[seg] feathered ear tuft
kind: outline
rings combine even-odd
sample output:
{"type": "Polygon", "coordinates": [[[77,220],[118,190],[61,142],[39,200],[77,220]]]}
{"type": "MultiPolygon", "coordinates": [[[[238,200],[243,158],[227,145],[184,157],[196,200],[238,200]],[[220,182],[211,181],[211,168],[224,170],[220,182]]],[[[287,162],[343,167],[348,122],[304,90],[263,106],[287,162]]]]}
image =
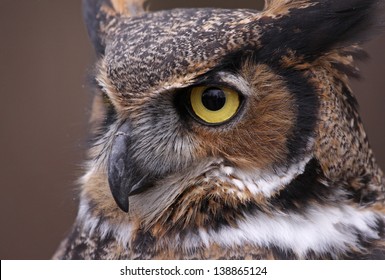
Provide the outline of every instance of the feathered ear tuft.
{"type": "Polygon", "coordinates": [[[265,43],[274,48],[280,48],[284,47],[291,49],[304,55],[311,56],[318,55],[333,48],[344,47],[353,44],[361,43],[369,39],[374,35],[380,32],[385,25],[385,0],[265,0],[265,7],[263,21],[265,26],[264,35],[265,43]]]}
{"type": "Polygon", "coordinates": [[[83,14],[89,35],[98,55],[103,55],[105,50],[107,36],[116,25],[119,19],[118,18],[135,16],[144,12],[144,2],[147,0],[82,0],[83,14]]]}

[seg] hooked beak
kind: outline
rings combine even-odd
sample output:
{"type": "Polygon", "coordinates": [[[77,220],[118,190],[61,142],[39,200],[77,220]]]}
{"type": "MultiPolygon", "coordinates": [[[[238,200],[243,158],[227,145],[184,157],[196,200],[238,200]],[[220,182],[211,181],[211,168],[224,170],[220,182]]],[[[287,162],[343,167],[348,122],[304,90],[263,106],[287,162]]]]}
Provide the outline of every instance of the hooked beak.
{"type": "Polygon", "coordinates": [[[148,172],[146,173],[141,169],[138,163],[134,160],[132,147],[131,134],[132,129],[130,123],[126,120],[119,128],[113,141],[111,151],[108,160],[108,178],[109,186],[115,201],[121,210],[125,212],[129,212],[129,204],[128,197],[143,192],[151,186],[156,176],[151,176],[148,172]]]}

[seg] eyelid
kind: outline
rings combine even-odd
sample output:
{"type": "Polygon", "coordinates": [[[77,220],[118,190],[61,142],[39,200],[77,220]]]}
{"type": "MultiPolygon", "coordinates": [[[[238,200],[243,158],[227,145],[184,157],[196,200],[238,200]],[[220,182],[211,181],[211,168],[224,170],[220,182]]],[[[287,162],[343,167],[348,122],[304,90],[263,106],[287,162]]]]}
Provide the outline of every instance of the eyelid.
{"type": "Polygon", "coordinates": [[[242,76],[233,74],[234,73],[226,72],[223,71],[221,72],[214,73],[216,74],[210,78],[206,79],[201,82],[195,84],[194,87],[199,86],[210,86],[225,87],[233,90],[239,93],[244,97],[247,97],[253,95],[253,92],[251,91],[252,87],[250,86],[249,82],[245,80],[242,76]]]}

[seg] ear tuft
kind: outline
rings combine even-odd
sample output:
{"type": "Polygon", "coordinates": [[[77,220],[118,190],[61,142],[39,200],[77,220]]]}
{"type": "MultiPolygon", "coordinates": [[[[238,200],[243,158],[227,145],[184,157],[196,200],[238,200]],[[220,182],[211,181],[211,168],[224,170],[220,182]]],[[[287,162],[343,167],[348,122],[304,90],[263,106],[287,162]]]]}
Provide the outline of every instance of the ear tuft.
{"type": "Polygon", "coordinates": [[[266,44],[273,48],[281,48],[284,46],[288,49],[292,49],[306,56],[313,56],[329,50],[333,48],[345,47],[353,44],[362,43],[381,31],[385,25],[385,0],[265,0],[266,6],[264,11],[265,19],[269,26],[265,28],[266,38],[266,44]],[[281,38],[280,42],[273,38],[281,38]]]}
{"type": "Polygon", "coordinates": [[[373,36],[380,33],[383,29],[385,25],[385,1],[381,0],[340,0],[332,2],[333,7],[332,8],[335,12],[330,17],[335,17],[337,21],[341,22],[346,21],[344,28],[338,43],[343,44],[361,43],[369,39],[373,36]]]}
{"type": "Polygon", "coordinates": [[[98,55],[103,55],[106,47],[106,39],[109,32],[116,26],[112,23],[114,19],[115,25],[118,21],[115,19],[131,17],[144,12],[144,8],[143,7],[145,0],[82,0],[83,11],[83,15],[90,38],[98,55]]]}

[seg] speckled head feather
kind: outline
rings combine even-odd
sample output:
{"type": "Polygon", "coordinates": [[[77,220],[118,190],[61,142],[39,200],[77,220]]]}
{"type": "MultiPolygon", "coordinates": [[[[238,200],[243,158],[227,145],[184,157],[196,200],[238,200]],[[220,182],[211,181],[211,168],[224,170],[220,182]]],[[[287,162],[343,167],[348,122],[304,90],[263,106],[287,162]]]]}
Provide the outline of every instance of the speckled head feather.
{"type": "MultiPolygon", "coordinates": [[[[279,58],[289,52],[312,57],[318,57],[336,45],[343,46],[343,44],[362,41],[364,34],[368,34],[368,27],[380,26],[382,22],[375,15],[384,10],[382,1],[269,1],[267,9],[261,13],[249,10],[194,9],[174,10],[149,13],[131,18],[129,13],[112,10],[123,3],[132,1],[95,1],[101,4],[91,6],[96,10],[97,23],[94,23],[95,15],[89,5],[85,5],[90,24],[91,35],[99,53],[106,53],[107,73],[113,84],[119,91],[133,94],[144,91],[157,91],[179,84],[184,87],[189,81],[213,68],[226,56],[239,50],[250,49],[254,51],[265,48],[271,59],[279,58]],[[99,32],[95,32],[95,25],[99,25],[99,32]],[[272,51],[280,53],[270,57],[272,51]]],[[[133,4],[125,4],[136,7],[137,2],[133,0],[133,4]]]]}
{"type": "Polygon", "coordinates": [[[215,9],[179,9],[149,13],[143,7],[143,1],[83,0],[87,26],[98,55],[95,97],[92,119],[96,133],[85,175],[80,181],[82,190],[78,217],[72,233],[58,251],[56,258],[151,258],[160,259],[183,258],[298,259],[385,258],[384,181],[382,172],[376,163],[359,116],[356,101],[348,85],[348,77],[359,75],[353,60],[363,54],[358,44],[378,31],[384,22],[384,1],[366,0],[303,0],[267,1],[264,11],[215,9]]]}

